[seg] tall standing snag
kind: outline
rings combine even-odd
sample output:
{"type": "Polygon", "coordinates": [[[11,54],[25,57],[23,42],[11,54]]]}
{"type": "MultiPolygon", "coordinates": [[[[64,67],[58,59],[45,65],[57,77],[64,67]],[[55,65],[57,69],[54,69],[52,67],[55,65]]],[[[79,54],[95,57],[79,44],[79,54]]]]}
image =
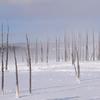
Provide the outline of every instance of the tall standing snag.
{"type": "Polygon", "coordinates": [[[76,77],[77,75],[77,69],[75,65],[76,57],[76,47],[75,42],[73,37],[73,33],[72,35],[72,49],[71,47],[72,51],[72,56],[71,54],[72,58],[72,64],[74,67],[76,77]]]}
{"type": "Polygon", "coordinates": [[[100,34],[99,32],[98,41],[98,60],[100,60],[100,34]]]}
{"type": "Polygon", "coordinates": [[[41,41],[41,62],[43,62],[43,45],[41,41]]]}
{"type": "Polygon", "coordinates": [[[95,42],[94,35],[94,31],[93,33],[93,62],[95,59],[95,42]]]}
{"type": "Polygon", "coordinates": [[[1,39],[2,37],[2,52],[1,61],[2,59],[1,64],[2,62],[1,70],[2,74],[1,79],[1,86],[2,94],[4,94],[4,60],[3,62],[4,56],[4,52],[3,39],[3,23],[1,27],[2,34],[1,39]]]}
{"type": "Polygon", "coordinates": [[[38,63],[38,44],[36,39],[35,46],[35,63],[38,63]]]}
{"type": "Polygon", "coordinates": [[[58,40],[56,36],[56,62],[58,62],[58,40]]]}
{"type": "Polygon", "coordinates": [[[16,97],[19,97],[19,87],[18,74],[18,69],[16,56],[15,47],[13,46],[14,58],[15,62],[15,66],[16,78],[16,97]]]}
{"type": "Polygon", "coordinates": [[[60,37],[58,40],[58,62],[60,62],[60,37]]]}
{"type": "Polygon", "coordinates": [[[76,51],[77,57],[77,74],[78,80],[80,77],[80,68],[79,61],[79,57],[78,50],[76,51]]]}
{"type": "Polygon", "coordinates": [[[49,41],[47,41],[47,46],[46,57],[46,61],[48,64],[49,52],[49,41]]]}
{"type": "Polygon", "coordinates": [[[28,63],[29,67],[29,92],[31,95],[32,89],[32,83],[31,85],[32,81],[31,83],[32,79],[32,75],[31,77],[32,73],[31,66],[31,60],[30,51],[30,47],[28,37],[26,34],[27,46],[28,57],[28,61],[29,65],[28,63]]]}
{"type": "Polygon", "coordinates": [[[6,49],[7,47],[6,52],[6,70],[8,70],[8,43],[9,39],[8,41],[9,37],[9,26],[8,26],[7,39],[7,44],[6,49]]]}
{"type": "Polygon", "coordinates": [[[65,62],[67,61],[67,49],[66,38],[66,34],[64,37],[64,50],[65,62]]]}
{"type": "Polygon", "coordinates": [[[88,35],[87,33],[86,40],[86,61],[88,61],[88,55],[89,57],[88,50],[88,35]]]}

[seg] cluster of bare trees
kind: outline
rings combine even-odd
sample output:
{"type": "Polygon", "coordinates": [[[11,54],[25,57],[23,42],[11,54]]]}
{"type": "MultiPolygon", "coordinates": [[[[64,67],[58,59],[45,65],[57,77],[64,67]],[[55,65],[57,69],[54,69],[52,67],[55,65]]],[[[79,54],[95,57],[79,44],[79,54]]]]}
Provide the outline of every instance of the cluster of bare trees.
{"type": "Polygon", "coordinates": [[[4,33],[3,28],[4,28],[2,23],[1,28],[1,71],[2,75],[1,73],[1,78],[2,82],[1,80],[1,86],[2,94],[4,94],[4,70],[7,70],[8,68],[8,42],[9,30],[9,26],[7,26],[7,40],[6,45],[7,43],[6,48],[7,48],[6,51],[6,63],[4,65],[4,48],[5,50],[4,45],[4,33]]]}
{"type": "MultiPolygon", "coordinates": [[[[4,38],[3,25],[2,23],[1,29],[1,33],[2,31],[1,36],[1,91],[3,95],[4,93],[4,72],[8,70],[8,55],[9,51],[8,53],[9,49],[9,43],[8,45],[9,41],[9,26],[7,27],[8,29],[7,33],[6,48],[6,58],[4,61],[4,48],[5,50],[4,45],[4,39],[3,41],[4,38]],[[4,63],[5,60],[5,65],[4,63]]],[[[32,77],[31,62],[31,58],[30,49],[30,45],[29,40],[27,35],[26,34],[27,48],[27,53],[28,57],[27,55],[28,59],[29,71],[29,92],[31,95],[32,89],[32,85],[31,80],[32,82],[32,77]]],[[[16,83],[16,97],[19,97],[19,84],[18,71],[18,67],[16,53],[16,46],[13,45],[13,52],[15,64],[15,69],[16,83]]]]}
{"type": "MultiPolygon", "coordinates": [[[[97,40],[96,36],[95,38],[95,34],[94,31],[92,35],[92,39],[91,41],[89,40],[90,36],[87,32],[85,35],[85,39],[84,37],[83,40],[81,34],[68,34],[67,35],[65,34],[63,39],[59,38],[61,37],[56,37],[55,42],[51,42],[53,43],[51,44],[50,40],[47,40],[45,44],[42,40],[42,42],[40,42],[37,40],[35,41],[34,46],[34,61],[35,63],[39,63],[39,58],[42,63],[44,62],[48,63],[50,61],[49,57],[55,55],[55,61],[57,62],[64,61],[62,62],[72,61],[72,65],[73,65],[75,70],[75,74],[78,79],[80,78],[80,64],[79,62],[83,60],[86,61],[90,61],[90,60],[94,61],[96,60],[100,60],[100,33],[97,40]],[[71,36],[69,37],[68,35],[69,35],[71,36]]],[[[5,44],[4,41],[4,36],[3,25],[2,23],[1,30],[1,45],[0,49],[1,59],[1,86],[2,94],[4,94],[4,72],[8,70],[9,68],[8,69],[9,49],[9,24],[7,27],[7,36],[5,44]],[[4,59],[4,55],[5,53],[5,58],[7,59],[4,59]]],[[[31,54],[32,49],[30,44],[28,35],[26,33],[26,42],[27,58],[27,62],[29,69],[29,92],[31,95],[32,91],[32,56],[31,58],[32,52],[31,54]]],[[[13,52],[15,64],[16,80],[16,96],[19,97],[19,86],[18,71],[17,58],[16,51],[16,47],[17,46],[13,45],[13,52]]]]}

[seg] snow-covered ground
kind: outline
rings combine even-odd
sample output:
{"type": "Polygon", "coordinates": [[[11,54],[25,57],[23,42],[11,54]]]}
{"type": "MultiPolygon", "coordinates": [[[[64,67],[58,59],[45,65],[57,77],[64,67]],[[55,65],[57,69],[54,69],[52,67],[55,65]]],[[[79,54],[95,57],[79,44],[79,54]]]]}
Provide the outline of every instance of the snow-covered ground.
{"type": "MultiPolygon", "coordinates": [[[[38,64],[32,63],[32,71],[37,71],[35,72],[40,71],[68,71],[73,72],[74,71],[74,67],[73,67],[71,62],[70,61],[68,62],[56,62],[42,63],[36,63],[38,64]]],[[[80,67],[81,71],[100,71],[100,61],[88,61],[90,62],[85,61],[84,62],[80,62],[80,67]]],[[[20,62],[22,63],[18,63],[18,70],[22,71],[26,71],[30,68],[28,67],[26,62],[20,62]]],[[[8,66],[9,71],[15,71],[15,68],[14,61],[12,62],[10,62],[8,66]]]]}
{"type": "MultiPolygon", "coordinates": [[[[81,62],[80,64],[81,70],[81,74],[80,83],[75,76],[74,69],[70,62],[66,63],[60,62],[62,63],[53,63],[45,64],[47,63],[39,64],[32,64],[32,94],[30,95],[28,91],[28,77],[29,79],[28,70],[28,66],[27,68],[26,64],[20,64],[18,65],[19,73],[19,80],[20,92],[20,96],[21,97],[17,98],[19,100],[100,100],[100,62],[81,62]],[[26,69],[23,69],[24,68],[26,69]]],[[[5,72],[5,92],[3,96],[0,89],[0,100],[16,100],[16,97],[15,90],[16,90],[15,83],[15,78],[14,65],[11,66],[12,70],[5,72]]],[[[1,82],[1,71],[0,73],[0,84],[1,82]]],[[[10,69],[10,64],[9,67],[10,69]]]]}

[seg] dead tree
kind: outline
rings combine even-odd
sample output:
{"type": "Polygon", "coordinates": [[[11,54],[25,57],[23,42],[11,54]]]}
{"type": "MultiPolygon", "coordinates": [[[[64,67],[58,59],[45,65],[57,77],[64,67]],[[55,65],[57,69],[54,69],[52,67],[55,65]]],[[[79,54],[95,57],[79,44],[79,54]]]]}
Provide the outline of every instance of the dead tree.
{"type": "Polygon", "coordinates": [[[81,61],[82,53],[81,55],[82,51],[82,38],[80,33],[78,33],[78,47],[79,51],[78,49],[79,54],[79,58],[81,61]]]}
{"type": "Polygon", "coordinates": [[[86,56],[85,54],[86,57],[85,58],[87,62],[89,60],[88,55],[89,57],[88,50],[88,33],[86,36],[86,56]]]}
{"type": "Polygon", "coordinates": [[[47,41],[47,45],[46,54],[46,61],[48,64],[49,52],[49,41],[47,41]]]}
{"type": "Polygon", "coordinates": [[[76,77],[77,75],[77,69],[75,65],[76,57],[76,47],[75,42],[73,37],[73,33],[72,35],[72,49],[71,47],[72,51],[72,56],[71,54],[72,58],[72,64],[74,67],[76,77]]]}
{"type": "Polygon", "coordinates": [[[95,44],[94,35],[94,31],[93,33],[93,62],[95,59],[95,44]]]}
{"type": "Polygon", "coordinates": [[[16,78],[16,97],[19,97],[19,84],[18,75],[18,71],[17,60],[16,56],[15,47],[13,46],[14,58],[15,62],[15,66],[16,78]]]}
{"type": "Polygon", "coordinates": [[[36,39],[35,46],[35,63],[38,63],[38,44],[36,39]]]}
{"type": "Polygon", "coordinates": [[[100,34],[99,32],[98,41],[98,60],[100,60],[100,34]]]}
{"type": "Polygon", "coordinates": [[[29,71],[29,91],[30,95],[32,91],[32,72],[31,65],[31,61],[30,48],[28,37],[26,34],[27,46],[28,58],[29,71]]]}
{"type": "Polygon", "coordinates": [[[72,64],[74,67],[76,77],[77,75],[77,69],[75,65],[76,57],[76,51],[73,50],[72,53],[72,64]]]}
{"type": "Polygon", "coordinates": [[[77,60],[77,74],[78,80],[80,77],[80,70],[79,59],[79,55],[78,50],[76,50],[77,60]]]}
{"type": "Polygon", "coordinates": [[[60,37],[58,40],[58,62],[60,62],[60,37]]]}
{"type": "Polygon", "coordinates": [[[43,45],[41,41],[41,62],[43,62],[43,45]]]}
{"type": "Polygon", "coordinates": [[[9,37],[9,27],[8,25],[7,37],[7,42],[6,49],[7,47],[6,52],[6,70],[8,70],[8,47],[9,49],[8,44],[9,39],[8,41],[9,37]]]}
{"type": "Polygon", "coordinates": [[[67,60],[70,60],[71,54],[71,48],[70,50],[71,46],[70,35],[67,39],[67,46],[68,44],[67,49],[68,47],[67,52],[67,60]]]}
{"type": "Polygon", "coordinates": [[[72,49],[71,47],[72,51],[72,65],[76,64],[75,63],[76,57],[75,49],[75,45],[73,35],[72,33],[72,49]]]}
{"type": "Polygon", "coordinates": [[[58,62],[58,39],[56,37],[56,62],[58,62]]]}
{"type": "Polygon", "coordinates": [[[3,39],[3,23],[1,27],[2,34],[1,39],[2,37],[2,49],[1,47],[2,51],[1,54],[2,52],[1,59],[1,64],[2,62],[1,69],[2,74],[1,79],[1,86],[2,94],[4,94],[4,52],[3,39]]]}
{"type": "Polygon", "coordinates": [[[67,60],[67,49],[66,38],[66,34],[64,37],[64,53],[65,63],[67,60]]]}
{"type": "Polygon", "coordinates": [[[72,64],[73,64],[75,71],[75,74],[78,79],[80,78],[80,64],[79,64],[79,52],[78,49],[74,43],[74,47],[72,47],[72,64]],[[77,65],[75,65],[75,62],[77,63],[77,65]],[[77,62],[76,61],[77,61],[77,62]]]}

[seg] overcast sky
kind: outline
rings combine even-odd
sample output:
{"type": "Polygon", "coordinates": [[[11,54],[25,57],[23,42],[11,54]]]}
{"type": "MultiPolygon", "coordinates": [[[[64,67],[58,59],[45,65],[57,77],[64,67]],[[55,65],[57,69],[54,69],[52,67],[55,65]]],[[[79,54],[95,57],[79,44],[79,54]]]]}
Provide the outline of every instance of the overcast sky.
{"type": "Polygon", "coordinates": [[[35,38],[43,37],[42,38],[55,36],[58,34],[60,35],[64,33],[65,32],[74,32],[72,31],[79,32],[83,32],[89,30],[93,30],[99,32],[100,30],[100,0],[0,0],[0,23],[4,23],[5,31],[6,29],[6,23],[9,23],[11,33],[16,37],[15,41],[19,41],[23,40],[22,36],[27,33],[29,33],[35,38]],[[43,36],[44,35],[46,36],[43,36]]]}

